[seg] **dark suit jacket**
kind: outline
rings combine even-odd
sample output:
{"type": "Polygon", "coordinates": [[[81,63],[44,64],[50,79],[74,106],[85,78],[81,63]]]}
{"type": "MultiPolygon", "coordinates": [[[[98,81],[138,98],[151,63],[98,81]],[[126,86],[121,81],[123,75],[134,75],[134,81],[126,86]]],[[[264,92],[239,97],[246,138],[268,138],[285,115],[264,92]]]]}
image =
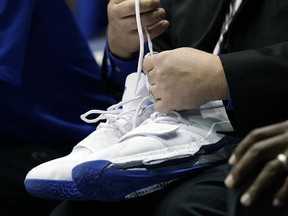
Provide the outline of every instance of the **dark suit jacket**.
{"type": "MultiPolygon", "coordinates": [[[[288,0],[243,0],[243,4],[234,18],[228,33],[228,37],[226,49],[226,54],[221,54],[220,57],[223,64],[229,87],[230,94],[234,107],[233,111],[227,111],[228,115],[237,134],[242,137],[255,128],[288,119],[288,71],[288,0]]],[[[153,41],[156,51],[167,50],[185,46],[189,46],[203,50],[208,52],[212,52],[219,37],[221,27],[230,1],[226,0],[166,0],[161,2],[167,11],[167,17],[170,21],[170,26],[167,32],[153,41]]]]}

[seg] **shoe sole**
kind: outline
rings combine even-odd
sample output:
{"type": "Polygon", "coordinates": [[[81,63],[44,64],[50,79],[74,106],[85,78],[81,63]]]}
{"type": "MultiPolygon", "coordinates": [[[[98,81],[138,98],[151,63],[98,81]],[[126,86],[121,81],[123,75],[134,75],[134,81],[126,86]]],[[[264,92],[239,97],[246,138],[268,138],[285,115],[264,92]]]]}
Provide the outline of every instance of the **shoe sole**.
{"type": "Polygon", "coordinates": [[[72,181],[63,181],[35,179],[26,179],[24,182],[26,190],[32,195],[36,197],[41,198],[57,200],[85,200],[85,196],[78,190],[74,182],[72,181]]]}
{"type": "Polygon", "coordinates": [[[145,166],[142,161],[136,161],[123,164],[113,164],[112,162],[105,160],[98,160],[85,162],[74,167],[72,171],[72,177],[77,187],[85,196],[88,200],[109,201],[119,201],[139,197],[162,189],[171,183],[181,178],[183,178],[202,168],[208,167],[214,164],[221,163],[228,160],[225,152],[223,146],[218,145],[218,151],[214,148],[212,153],[208,151],[204,154],[202,152],[193,156],[185,156],[168,160],[161,163],[156,163],[156,165],[151,165],[145,166]]]}

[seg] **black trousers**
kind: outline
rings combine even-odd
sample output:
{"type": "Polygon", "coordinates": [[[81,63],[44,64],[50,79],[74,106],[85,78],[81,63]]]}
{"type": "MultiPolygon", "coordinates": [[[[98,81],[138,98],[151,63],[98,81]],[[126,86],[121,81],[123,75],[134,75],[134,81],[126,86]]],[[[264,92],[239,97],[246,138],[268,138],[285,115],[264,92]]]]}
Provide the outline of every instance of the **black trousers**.
{"type": "Polygon", "coordinates": [[[56,200],[51,200],[41,199],[31,196],[26,190],[24,184],[24,180],[29,170],[40,164],[58,157],[62,156],[61,153],[46,148],[39,145],[35,146],[28,145],[24,145],[21,147],[16,147],[11,143],[12,148],[8,146],[4,147],[2,142],[0,152],[0,171],[1,175],[0,182],[0,215],[16,216],[20,215],[39,216],[39,215],[44,216],[48,215],[56,205],[61,202],[56,200]]]}
{"type": "MultiPolygon", "coordinates": [[[[265,193],[256,200],[250,207],[246,207],[240,204],[240,197],[251,184],[254,180],[258,174],[257,171],[247,178],[244,184],[232,190],[228,190],[228,195],[227,206],[228,216],[253,216],[257,215],[266,216],[288,216],[288,206],[286,202],[282,207],[273,207],[272,202],[273,202],[273,198],[276,192],[283,184],[284,178],[282,182],[278,182],[266,188],[265,193]]],[[[261,170],[261,167],[258,168],[261,170]]]]}

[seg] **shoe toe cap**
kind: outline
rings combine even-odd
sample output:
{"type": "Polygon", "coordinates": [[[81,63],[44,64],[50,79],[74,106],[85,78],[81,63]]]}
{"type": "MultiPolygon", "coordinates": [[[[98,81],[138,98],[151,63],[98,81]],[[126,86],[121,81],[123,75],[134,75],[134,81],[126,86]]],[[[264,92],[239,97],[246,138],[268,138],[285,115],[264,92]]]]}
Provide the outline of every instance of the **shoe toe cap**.
{"type": "Polygon", "coordinates": [[[64,157],[59,158],[43,163],[37,166],[30,170],[26,176],[26,180],[29,179],[33,179],[54,180],[66,180],[70,181],[72,180],[71,173],[72,169],[77,165],[78,165],[84,157],[83,153],[82,155],[73,152],[68,155],[64,157]]]}

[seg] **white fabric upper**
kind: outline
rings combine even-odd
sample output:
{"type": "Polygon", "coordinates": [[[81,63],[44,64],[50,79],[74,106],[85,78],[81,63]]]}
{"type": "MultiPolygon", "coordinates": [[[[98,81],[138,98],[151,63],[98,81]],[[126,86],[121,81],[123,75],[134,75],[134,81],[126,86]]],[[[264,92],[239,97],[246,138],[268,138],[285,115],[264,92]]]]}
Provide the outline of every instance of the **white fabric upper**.
{"type": "Polygon", "coordinates": [[[214,105],[201,108],[204,110],[194,110],[188,113],[170,112],[165,114],[157,112],[153,113],[150,117],[139,126],[121,137],[118,144],[94,153],[89,156],[86,161],[101,160],[99,159],[109,160],[115,164],[142,160],[143,162],[153,160],[158,160],[170,158],[181,157],[184,155],[194,155],[203,145],[207,145],[218,142],[225,135],[215,132],[219,130],[224,131],[229,131],[233,130],[230,123],[225,115],[219,115],[223,110],[223,106],[214,105]],[[206,111],[204,116],[201,111],[206,111]],[[214,119],[212,113],[216,113],[214,119]]]}
{"type": "Polygon", "coordinates": [[[126,78],[125,92],[123,96],[122,102],[107,109],[107,111],[92,111],[89,113],[102,113],[98,119],[106,119],[106,122],[100,123],[94,132],[93,132],[75,146],[70,154],[66,156],[52,160],[35,167],[26,174],[26,179],[35,179],[72,181],[71,173],[73,168],[84,160],[88,158],[90,154],[111,147],[116,144],[123,135],[139,125],[153,113],[153,103],[148,95],[148,91],[146,87],[146,79],[144,73],[132,73],[126,78]]]}

